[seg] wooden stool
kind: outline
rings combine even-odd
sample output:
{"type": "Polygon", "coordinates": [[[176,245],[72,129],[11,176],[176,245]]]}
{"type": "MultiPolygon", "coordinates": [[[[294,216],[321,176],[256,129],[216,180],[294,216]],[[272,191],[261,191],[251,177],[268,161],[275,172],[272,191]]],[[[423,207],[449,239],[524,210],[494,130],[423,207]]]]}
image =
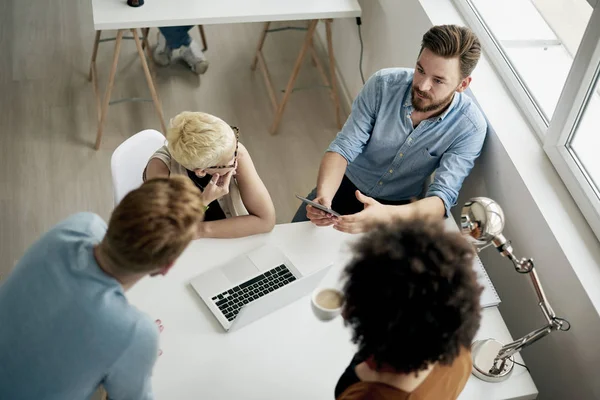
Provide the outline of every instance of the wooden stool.
{"type": "Polygon", "coordinates": [[[268,92],[275,114],[274,120],[270,129],[271,134],[275,134],[281,120],[286,105],[290,96],[294,89],[294,85],[306,53],[310,51],[313,65],[317,68],[326,87],[329,88],[331,98],[334,104],[336,121],[338,129],[341,129],[342,125],[335,70],[335,61],[332,42],[332,32],[331,27],[332,19],[325,19],[326,31],[329,60],[329,78],[318,58],[314,46],[313,36],[319,20],[312,20],[308,22],[307,28],[289,27],[269,29],[271,22],[265,22],[263,29],[251,67],[252,71],[256,69],[257,63],[259,63],[261,68],[268,92]],[[267,34],[273,32],[283,31],[286,30],[302,30],[306,31],[304,43],[300,51],[285,90],[282,101],[278,103],[277,99],[262,50],[267,34]]]}

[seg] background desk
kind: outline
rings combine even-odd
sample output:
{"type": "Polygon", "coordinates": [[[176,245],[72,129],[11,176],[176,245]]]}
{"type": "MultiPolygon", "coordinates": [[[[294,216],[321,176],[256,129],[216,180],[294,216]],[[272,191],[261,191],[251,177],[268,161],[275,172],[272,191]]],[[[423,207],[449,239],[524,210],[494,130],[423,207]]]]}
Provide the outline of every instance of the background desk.
{"type": "Polygon", "coordinates": [[[344,18],[360,16],[361,10],[357,0],[223,0],[216,1],[208,0],[147,0],[142,7],[134,8],[127,6],[126,0],[92,0],[94,24],[94,30],[126,29],[151,27],[252,22],[306,20],[336,18],[344,18]]]}
{"type": "MultiPolygon", "coordinates": [[[[147,38],[149,29],[143,29],[143,40],[138,39],[138,28],[191,25],[258,22],[266,22],[258,44],[255,58],[251,65],[254,70],[259,62],[275,114],[270,131],[274,134],[280,122],[303,60],[308,53],[321,76],[325,86],[329,88],[334,104],[338,129],[342,124],[335,72],[335,61],[331,36],[331,20],[337,18],[357,17],[361,15],[361,9],[357,0],[162,0],[147,0],[143,6],[135,8],[127,6],[126,0],[92,0],[94,28],[97,32],[93,48],[89,77],[93,85],[97,103],[98,125],[95,149],[99,148],[108,107],[111,103],[111,94],[117,67],[121,42],[126,31],[130,31],[135,39],[138,52],[155,108],[160,120],[163,131],[166,131],[162,110],[142,47],[147,47],[147,58],[152,58],[147,38]],[[269,29],[269,24],[274,21],[299,21],[309,20],[306,28],[305,41],[299,53],[281,101],[277,100],[277,91],[273,86],[265,61],[262,55],[262,49],[267,33],[275,31],[269,29]],[[95,62],[98,48],[103,30],[118,30],[116,38],[112,64],[103,100],[100,97],[95,62]],[[329,57],[329,78],[314,51],[313,38],[318,20],[326,21],[327,44],[329,57]]],[[[123,99],[127,101],[137,101],[145,99],[123,99]]]]}
{"type": "MultiPolygon", "coordinates": [[[[329,261],[336,261],[321,285],[336,285],[348,253],[348,243],[357,237],[340,233],[330,228],[317,228],[308,223],[279,225],[269,234],[234,240],[206,239],[195,241],[189,246],[168,275],[163,278],[145,278],[127,293],[130,302],[154,318],[162,319],[161,348],[163,352],[154,369],[153,385],[157,399],[195,400],[200,399],[285,400],[332,400],[336,382],[354,354],[354,346],[350,341],[350,334],[339,317],[328,323],[317,320],[312,313],[308,295],[280,310],[237,331],[225,333],[201,300],[188,285],[189,279],[236,256],[268,242],[279,246],[303,273],[308,273],[325,265],[329,261]]],[[[537,390],[530,376],[524,368],[516,366],[512,378],[502,383],[486,383],[471,376],[460,399],[536,399],[537,390]]],[[[502,341],[510,341],[511,337],[496,307],[484,309],[482,325],[477,338],[494,337],[502,341]]]]}

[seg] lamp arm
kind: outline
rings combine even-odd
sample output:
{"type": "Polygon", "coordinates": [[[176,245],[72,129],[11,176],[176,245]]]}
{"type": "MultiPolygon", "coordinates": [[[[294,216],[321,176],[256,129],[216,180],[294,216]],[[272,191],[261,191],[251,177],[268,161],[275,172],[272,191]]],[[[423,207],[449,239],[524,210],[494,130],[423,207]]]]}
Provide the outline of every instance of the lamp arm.
{"type": "Polygon", "coordinates": [[[543,289],[538,275],[534,265],[533,259],[529,258],[529,259],[524,258],[518,259],[514,254],[511,244],[504,236],[500,234],[492,241],[501,255],[508,258],[513,264],[517,272],[529,275],[539,301],[539,305],[549,325],[553,324],[556,317],[556,315],[551,307],[543,289]]]}
{"type": "Polygon", "coordinates": [[[525,335],[523,337],[516,340],[503,346],[498,353],[495,360],[495,364],[508,358],[519,352],[524,348],[534,343],[542,338],[546,336],[554,330],[552,325],[548,324],[525,335]]]}
{"type": "Polygon", "coordinates": [[[504,256],[510,259],[518,272],[528,274],[535,290],[539,301],[538,304],[542,311],[547,322],[546,325],[527,334],[519,339],[505,345],[500,349],[494,361],[494,364],[490,372],[493,373],[498,373],[502,370],[507,359],[519,352],[524,348],[534,343],[556,330],[566,330],[570,329],[569,323],[565,320],[557,317],[547,299],[532,259],[519,259],[515,257],[510,243],[501,236],[500,243],[496,243],[497,250],[504,256]]]}

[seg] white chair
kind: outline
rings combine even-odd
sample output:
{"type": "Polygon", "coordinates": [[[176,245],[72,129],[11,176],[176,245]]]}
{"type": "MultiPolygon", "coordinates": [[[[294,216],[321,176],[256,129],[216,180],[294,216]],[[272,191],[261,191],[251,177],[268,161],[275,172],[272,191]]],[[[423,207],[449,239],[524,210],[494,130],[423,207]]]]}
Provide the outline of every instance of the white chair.
{"type": "Polygon", "coordinates": [[[126,194],[140,186],[143,182],[143,172],[152,154],[166,143],[165,137],[156,130],[148,129],[135,134],[125,141],[113,152],[111,160],[111,168],[113,184],[114,202],[116,206],[126,194]]]}

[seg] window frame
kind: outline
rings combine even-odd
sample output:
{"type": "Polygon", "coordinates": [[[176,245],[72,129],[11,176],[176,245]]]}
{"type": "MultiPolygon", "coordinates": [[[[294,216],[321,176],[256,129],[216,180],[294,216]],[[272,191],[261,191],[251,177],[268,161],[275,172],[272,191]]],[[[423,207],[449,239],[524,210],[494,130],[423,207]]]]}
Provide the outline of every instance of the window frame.
{"type": "Polygon", "coordinates": [[[483,49],[490,59],[493,67],[499,74],[536,133],[541,145],[598,239],[600,241],[600,198],[596,192],[600,192],[600,185],[595,188],[591,185],[584,170],[577,159],[573,157],[568,146],[571,135],[576,129],[588,99],[595,91],[600,90],[600,0],[587,0],[593,10],[589,21],[563,88],[553,115],[546,119],[531,95],[525,90],[527,86],[500,47],[499,43],[469,0],[452,0],[470,27],[480,39],[483,49]]]}
{"type": "Polygon", "coordinates": [[[484,23],[483,17],[475,11],[475,5],[471,6],[471,0],[452,0],[464,18],[468,26],[472,29],[479,39],[482,45],[482,49],[488,56],[491,61],[494,68],[498,73],[504,82],[517,103],[522,109],[526,117],[531,124],[539,139],[543,138],[548,127],[549,122],[544,118],[540,107],[534,102],[533,98],[524,87],[528,87],[510,62],[508,57],[502,50],[498,40],[491,31],[484,23]]]}

